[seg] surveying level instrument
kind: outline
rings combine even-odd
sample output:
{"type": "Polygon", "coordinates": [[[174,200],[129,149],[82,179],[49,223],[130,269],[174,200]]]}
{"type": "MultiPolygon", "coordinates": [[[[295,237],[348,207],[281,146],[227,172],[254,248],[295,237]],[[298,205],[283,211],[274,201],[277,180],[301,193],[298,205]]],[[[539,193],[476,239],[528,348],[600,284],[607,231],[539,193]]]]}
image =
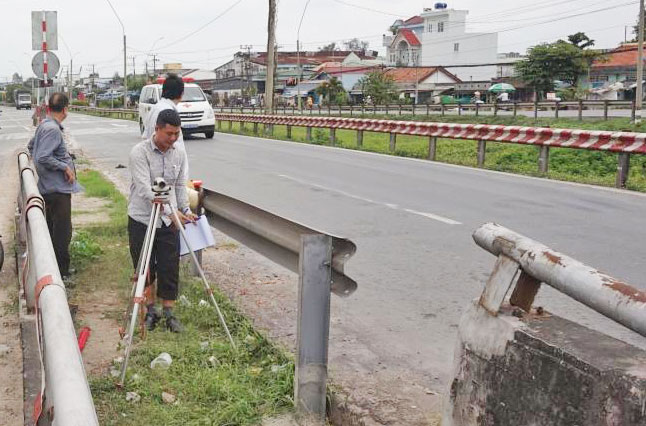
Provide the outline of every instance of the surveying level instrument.
{"type": "MultiPolygon", "coordinates": [[[[156,231],[156,226],[166,205],[171,212],[171,218],[178,229],[187,247],[192,260],[200,276],[210,300],[217,312],[220,321],[234,350],[237,350],[223,315],[214,297],[212,289],[208,282],[188,239],[185,231],[176,210],[172,208],[170,201],[170,187],[163,178],[158,177],[154,180],[151,188],[154,194],[152,210],[136,270],[137,276],[133,283],[129,306],[126,312],[124,326],[119,329],[121,337],[125,343],[125,349],[123,362],[121,368],[119,387],[124,386],[129,358],[138,315],[141,306],[144,302],[144,293],[145,285],[149,272],[152,252],[156,231]]],[[[145,335],[145,328],[142,320],[142,336],[145,335]]]]}

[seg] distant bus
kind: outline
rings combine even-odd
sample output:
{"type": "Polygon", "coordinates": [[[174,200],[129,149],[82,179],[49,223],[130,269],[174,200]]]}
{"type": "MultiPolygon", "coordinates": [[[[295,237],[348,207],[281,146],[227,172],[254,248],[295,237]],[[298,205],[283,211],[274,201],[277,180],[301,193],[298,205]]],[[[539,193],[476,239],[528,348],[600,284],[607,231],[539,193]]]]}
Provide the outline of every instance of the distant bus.
{"type": "Polygon", "coordinates": [[[31,95],[29,92],[21,91],[16,91],[15,94],[15,103],[16,109],[31,109],[32,102],[31,95]]]}

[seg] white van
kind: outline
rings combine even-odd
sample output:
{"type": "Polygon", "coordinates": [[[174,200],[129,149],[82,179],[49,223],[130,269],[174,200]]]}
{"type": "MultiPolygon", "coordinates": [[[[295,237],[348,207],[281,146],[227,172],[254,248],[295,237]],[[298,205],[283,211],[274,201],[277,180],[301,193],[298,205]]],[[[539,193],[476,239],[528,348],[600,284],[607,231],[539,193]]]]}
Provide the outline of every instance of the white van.
{"type": "MultiPolygon", "coordinates": [[[[181,101],[177,106],[181,121],[182,132],[184,136],[196,133],[203,133],[209,139],[213,138],[215,129],[215,119],[213,110],[201,88],[197,84],[191,83],[185,83],[183,96],[181,101]]],[[[162,84],[151,84],[143,87],[141,91],[139,103],[139,124],[141,133],[143,134],[145,124],[152,108],[161,98],[162,88],[162,84]]]]}

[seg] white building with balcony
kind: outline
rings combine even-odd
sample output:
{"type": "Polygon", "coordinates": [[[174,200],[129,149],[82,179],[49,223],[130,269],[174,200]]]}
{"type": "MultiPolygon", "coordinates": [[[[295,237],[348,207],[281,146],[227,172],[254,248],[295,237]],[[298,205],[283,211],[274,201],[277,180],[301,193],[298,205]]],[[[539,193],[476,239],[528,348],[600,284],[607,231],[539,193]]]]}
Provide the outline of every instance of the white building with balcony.
{"type": "Polygon", "coordinates": [[[474,33],[465,31],[468,11],[447,8],[446,3],[437,3],[434,8],[426,8],[421,15],[413,17],[405,21],[398,20],[389,28],[393,35],[383,37],[383,43],[387,48],[388,64],[392,66],[418,66],[443,67],[463,81],[485,81],[497,77],[498,71],[495,65],[498,61],[498,33],[474,33]]]}

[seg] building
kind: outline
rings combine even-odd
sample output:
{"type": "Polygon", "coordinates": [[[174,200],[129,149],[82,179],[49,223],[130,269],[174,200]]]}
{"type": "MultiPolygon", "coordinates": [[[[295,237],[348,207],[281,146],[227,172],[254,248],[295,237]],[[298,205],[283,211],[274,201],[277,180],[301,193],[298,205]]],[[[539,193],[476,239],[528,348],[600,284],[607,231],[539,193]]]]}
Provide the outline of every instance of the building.
{"type": "Polygon", "coordinates": [[[401,97],[414,99],[418,97],[417,104],[432,103],[432,98],[447,92],[453,92],[457,84],[461,83],[460,79],[442,67],[397,67],[384,70],[384,74],[392,79],[396,86],[401,97]]]}
{"type": "MultiPolygon", "coordinates": [[[[306,51],[299,54],[295,52],[276,52],[276,92],[281,94],[287,90],[291,93],[296,85],[299,76],[298,67],[299,61],[302,69],[302,80],[308,80],[317,75],[316,69],[324,63],[338,63],[340,67],[365,67],[384,63],[378,57],[376,52],[330,51],[306,51]]],[[[265,89],[267,58],[266,52],[237,52],[232,60],[218,67],[214,70],[216,78],[213,88],[214,99],[216,92],[218,100],[235,99],[239,102],[243,102],[242,98],[247,98],[264,93],[265,89]]]]}
{"type": "Polygon", "coordinates": [[[472,33],[466,31],[468,11],[449,9],[445,3],[437,3],[434,8],[426,8],[421,15],[412,17],[407,20],[398,20],[389,28],[393,35],[383,36],[383,43],[387,50],[388,66],[419,66],[442,67],[463,81],[486,81],[497,76],[497,70],[495,65],[498,61],[498,33],[472,33]]]}
{"type": "Polygon", "coordinates": [[[592,65],[589,72],[589,76],[582,76],[581,81],[581,86],[588,89],[592,99],[619,100],[631,100],[635,98],[637,79],[638,47],[637,43],[625,43],[614,49],[602,52],[604,55],[595,61],[592,65]]]}

